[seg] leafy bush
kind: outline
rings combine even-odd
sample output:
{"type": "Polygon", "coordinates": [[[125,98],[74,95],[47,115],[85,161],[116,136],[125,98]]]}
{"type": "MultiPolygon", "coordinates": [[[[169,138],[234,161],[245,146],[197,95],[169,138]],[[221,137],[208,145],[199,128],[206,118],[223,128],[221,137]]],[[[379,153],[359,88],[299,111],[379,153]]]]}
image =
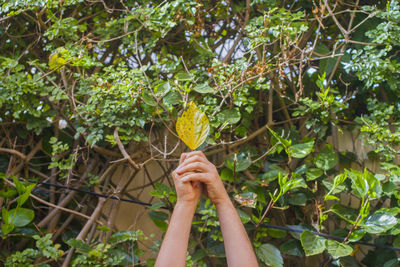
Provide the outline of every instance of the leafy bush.
{"type": "MultiPolygon", "coordinates": [[[[125,180],[111,181],[110,176],[119,165],[136,175],[141,170],[146,172],[154,201],[147,214],[161,231],[166,231],[170,214],[160,207],[172,208],[177,199],[169,175],[185,147],[177,139],[175,128],[178,117],[191,101],[208,116],[211,134],[201,148],[218,167],[222,178],[253,243],[260,263],[269,266],[313,265],[336,266],[398,266],[398,255],[386,246],[398,248],[400,244],[399,144],[399,77],[400,4],[398,0],[382,1],[277,1],[273,0],[219,1],[83,1],[79,0],[47,1],[0,1],[0,116],[0,188],[1,226],[0,261],[7,266],[48,266],[52,265],[95,266],[153,265],[160,241],[151,237],[153,258],[138,246],[146,238],[140,230],[116,232],[113,212],[105,213],[105,199],[83,193],[88,191],[134,199],[126,190],[125,180]],[[340,142],[341,133],[354,137],[354,150],[345,150],[340,142]],[[164,176],[155,178],[148,165],[154,163],[164,170],[164,176]],[[366,251],[357,241],[368,242],[378,247],[366,251]],[[109,218],[99,226],[102,214],[109,218]],[[61,186],[37,184],[22,179],[61,186]],[[271,226],[288,226],[291,231],[271,226]],[[335,241],[323,234],[336,235],[335,241]],[[82,191],[69,191],[70,186],[82,191]]],[[[187,260],[187,266],[216,266],[226,261],[216,209],[208,200],[201,200],[193,224],[187,260]]],[[[118,209],[118,200],[112,200],[114,210],[118,209]]]]}

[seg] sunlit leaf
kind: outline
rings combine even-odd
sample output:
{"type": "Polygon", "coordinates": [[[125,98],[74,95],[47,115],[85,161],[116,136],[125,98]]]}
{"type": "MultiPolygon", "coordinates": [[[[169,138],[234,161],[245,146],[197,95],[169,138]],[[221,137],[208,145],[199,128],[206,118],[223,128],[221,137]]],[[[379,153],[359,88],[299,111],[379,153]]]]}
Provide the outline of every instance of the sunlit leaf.
{"type": "Polygon", "coordinates": [[[307,231],[304,231],[301,235],[301,243],[305,253],[307,257],[308,256],[314,255],[322,253],[325,249],[326,247],[325,245],[326,239],[307,231]]]}
{"type": "Polygon", "coordinates": [[[197,107],[193,102],[190,102],[187,109],[183,113],[178,119],[176,125],[176,130],[181,140],[192,150],[194,150],[204,143],[208,136],[209,132],[209,121],[206,115],[201,111],[197,107]]]}
{"type": "Polygon", "coordinates": [[[363,225],[368,233],[376,234],[384,232],[392,228],[398,223],[398,219],[394,216],[391,214],[387,212],[380,212],[378,211],[371,215],[367,218],[363,225]]]}
{"type": "Polygon", "coordinates": [[[63,66],[68,62],[58,54],[57,53],[55,54],[51,54],[49,58],[49,63],[48,63],[51,70],[57,69],[62,67],[63,66]]]}
{"type": "Polygon", "coordinates": [[[309,142],[301,144],[292,145],[289,150],[292,156],[296,158],[303,158],[307,156],[313,151],[314,145],[314,141],[310,141],[312,142],[309,142]]]}
{"type": "Polygon", "coordinates": [[[214,89],[207,84],[209,83],[203,83],[205,84],[201,84],[194,87],[193,90],[199,93],[204,94],[210,93],[214,93],[214,89]]]}
{"type": "Polygon", "coordinates": [[[354,249],[350,246],[333,240],[326,240],[326,247],[328,252],[331,256],[335,258],[347,256],[351,254],[353,250],[354,249]]]}
{"type": "Polygon", "coordinates": [[[335,167],[338,162],[338,156],[333,150],[332,146],[327,144],[317,156],[315,160],[315,163],[317,167],[321,169],[326,171],[334,167],[335,167]]]}

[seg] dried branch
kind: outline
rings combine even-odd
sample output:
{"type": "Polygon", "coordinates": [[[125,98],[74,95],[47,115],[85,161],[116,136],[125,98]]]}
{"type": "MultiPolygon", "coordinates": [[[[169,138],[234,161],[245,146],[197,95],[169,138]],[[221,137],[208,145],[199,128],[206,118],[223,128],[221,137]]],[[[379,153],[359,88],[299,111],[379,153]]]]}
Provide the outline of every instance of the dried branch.
{"type": "Polygon", "coordinates": [[[27,156],[20,152],[16,150],[12,149],[4,148],[0,148],[0,152],[8,153],[13,154],[19,157],[24,161],[26,161],[27,156]]]}
{"type": "Polygon", "coordinates": [[[129,163],[137,170],[141,169],[139,168],[141,167],[134,162],[126,151],[119,137],[118,133],[119,127],[116,127],[114,131],[114,137],[117,144],[121,152],[124,157],[124,160],[128,160],[129,163]]]}

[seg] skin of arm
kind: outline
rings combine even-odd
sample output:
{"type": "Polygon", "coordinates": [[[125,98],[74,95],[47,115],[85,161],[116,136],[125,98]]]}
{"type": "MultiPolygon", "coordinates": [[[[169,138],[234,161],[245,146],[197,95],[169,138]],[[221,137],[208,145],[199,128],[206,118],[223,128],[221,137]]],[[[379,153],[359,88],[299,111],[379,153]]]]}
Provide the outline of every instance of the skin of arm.
{"type": "Polygon", "coordinates": [[[216,168],[212,163],[208,161],[204,154],[198,151],[184,154],[185,159],[176,170],[176,174],[181,174],[190,173],[181,177],[181,181],[186,182],[200,182],[204,184],[206,193],[210,199],[215,205],[218,213],[222,234],[224,239],[224,243],[228,266],[233,267],[246,266],[248,267],[259,266],[253,248],[242,223],[228,195],[220,178],[216,168]]]}
{"type": "MultiPolygon", "coordinates": [[[[175,206],[166,234],[163,241],[154,267],[183,267],[185,266],[188,243],[192,221],[202,190],[202,186],[200,182],[182,182],[182,177],[175,172],[172,173],[172,174],[177,195],[177,203],[175,206]]],[[[185,159],[184,154],[181,158],[181,162],[185,159]]]]}

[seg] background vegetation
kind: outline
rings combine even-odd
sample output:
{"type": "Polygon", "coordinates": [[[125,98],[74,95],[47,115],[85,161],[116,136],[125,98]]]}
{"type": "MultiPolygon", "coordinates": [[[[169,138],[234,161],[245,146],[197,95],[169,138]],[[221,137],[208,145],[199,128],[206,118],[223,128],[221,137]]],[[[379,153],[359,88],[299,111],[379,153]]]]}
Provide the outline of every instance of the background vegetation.
{"type": "MultiPolygon", "coordinates": [[[[166,1],[0,0],[0,146],[1,266],[73,266],[152,265],[154,259],[142,260],[138,242],[146,238],[140,230],[116,232],[112,215],[99,223],[105,199],[78,192],[20,182],[19,178],[42,181],[124,197],[124,184],[111,185],[109,173],[118,165],[127,165],[134,174],[154,160],[165,168],[165,175],[157,181],[148,181],[156,201],[149,214],[159,228],[165,231],[170,213],[156,209],[163,205],[172,208],[175,198],[169,175],[185,147],[176,140],[175,125],[177,117],[189,101],[194,101],[210,120],[211,132],[203,151],[217,164],[215,155],[224,156],[224,163],[219,165],[222,177],[251,237],[261,264],[272,266],[398,266],[398,251],[375,247],[366,252],[351,242],[358,240],[400,248],[400,225],[397,216],[400,210],[400,169],[396,162],[399,141],[400,87],[400,3],[396,1],[305,0],[287,1],[266,0],[224,1],[182,0],[166,1]],[[371,150],[361,156],[338,149],[338,135],[343,131],[358,131],[371,150]],[[301,234],[262,227],[266,223],[306,230],[301,234]],[[340,200],[341,192],[360,200],[357,208],[346,206],[340,200]],[[343,241],[325,239],[310,232],[319,232],[344,237],[343,241]],[[366,160],[380,160],[379,171],[367,169],[366,160]]],[[[187,266],[224,266],[224,253],[215,210],[209,202],[202,200],[194,223],[187,266]]],[[[154,240],[155,254],[160,241],[154,240]]]]}

